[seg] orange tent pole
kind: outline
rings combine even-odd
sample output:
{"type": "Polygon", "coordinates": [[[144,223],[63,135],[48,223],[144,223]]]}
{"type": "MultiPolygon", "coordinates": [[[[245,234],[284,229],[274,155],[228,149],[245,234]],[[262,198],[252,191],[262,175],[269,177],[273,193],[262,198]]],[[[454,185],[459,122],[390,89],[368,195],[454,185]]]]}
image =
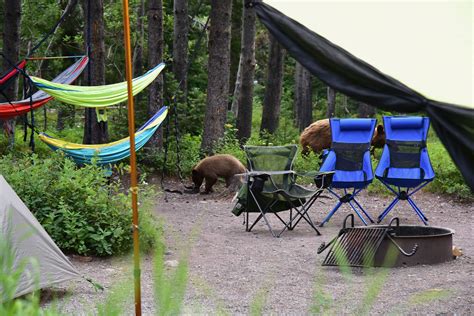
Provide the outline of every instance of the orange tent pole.
{"type": "Polygon", "coordinates": [[[128,0],[123,0],[123,17],[124,33],[125,53],[126,73],[128,97],[128,126],[130,138],[130,147],[131,183],[132,209],[133,213],[132,217],[133,229],[134,275],[135,309],[135,315],[141,315],[141,291],[140,280],[141,276],[140,263],[139,240],[138,219],[138,207],[137,198],[138,192],[136,166],[135,139],[134,101],[132,90],[132,62],[131,53],[130,34],[129,11],[128,0]]]}

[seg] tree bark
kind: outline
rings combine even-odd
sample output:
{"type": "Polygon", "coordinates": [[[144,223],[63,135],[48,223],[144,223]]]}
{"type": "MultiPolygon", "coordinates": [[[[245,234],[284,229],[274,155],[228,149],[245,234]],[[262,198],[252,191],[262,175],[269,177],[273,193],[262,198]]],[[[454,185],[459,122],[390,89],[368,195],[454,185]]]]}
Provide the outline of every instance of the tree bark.
{"type": "MultiPolygon", "coordinates": [[[[149,0],[148,13],[148,63],[149,67],[153,67],[162,61],[163,57],[164,40],[163,37],[163,4],[162,0],[149,0]]],[[[150,85],[148,105],[148,113],[150,116],[155,114],[163,105],[163,76],[161,75],[150,85]]],[[[153,149],[158,149],[162,147],[163,141],[161,133],[155,133],[147,144],[147,147],[153,149]]]]}
{"type": "Polygon", "coordinates": [[[282,84],[284,64],[283,65],[285,51],[274,38],[270,35],[270,50],[267,71],[267,82],[264,97],[261,126],[260,131],[262,134],[265,130],[270,134],[274,134],[278,126],[279,122],[280,109],[282,84]]]}
{"type": "MultiPolygon", "coordinates": [[[[239,0],[233,0],[232,16],[231,21],[231,33],[230,56],[230,72],[229,89],[229,93],[231,96],[235,89],[235,85],[237,82],[238,71],[240,63],[240,57],[242,41],[242,25],[243,21],[242,16],[243,13],[242,8],[245,1],[239,0]]],[[[229,100],[229,111],[231,108],[231,100],[229,100]]]]}
{"type": "MultiPolygon", "coordinates": [[[[10,61],[14,63],[18,62],[19,58],[20,36],[21,8],[21,0],[6,0],[4,3],[4,13],[3,36],[3,52],[10,61]]],[[[9,100],[14,100],[17,98],[18,90],[18,75],[3,92],[9,100]]],[[[5,120],[3,123],[4,130],[10,139],[14,139],[14,120],[5,120]]],[[[11,69],[11,65],[4,58],[3,65],[3,73],[11,69]]]]}
{"type": "MultiPolygon", "coordinates": [[[[69,40],[63,40],[60,45],[61,53],[63,56],[74,55],[76,54],[79,48],[75,42],[74,38],[78,33],[80,28],[77,24],[70,20],[66,18],[65,23],[63,23],[61,27],[63,32],[63,38],[69,38],[69,40]]],[[[75,106],[67,104],[61,104],[57,109],[57,119],[56,130],[63,130],[67,126],[71,127],[74,126],[75,118],[75,106]]],[[[64,10],[69,10],[69,14],[68,17],[74,14],[78,14],[79,9],[77,5],[78,1],[67,1],[67,4],[64,10]]],[[[78,82],[74,83],[78,85],[78,82]]]]}
{"type": "MultiPolygon", "coordinates": [[[[141,0],[137,9],[137,34],[138,32],[137,40],[135,44],[133,60],[134,61],[134,65],[133,69],[134,77],[142,75],[143,71],[143,57],[144,35],[144,24],[143,22],[145,18],[145,0],[141,0]]],[[[141,95],[138,93],[137,97],[141,95]]]]}
{"type": "Polygon", "coordinates": [[[296,61],[295,78],[295,110],[296,124],[300,131],[301,131],[312,123],[312,78],[310,73],[300,64],[296,61]]]}
{"type": "Polygon", "coordinates": [[[362,102],[359,102],[358,113],[358,117],[361,118],[367,118],[374,117],[375,115],[375,107],[374,107],[362,102]]]}
{"type": "Polygon", "coordinates": [[[205,121],[201,147],[201,151],[205,153],[212,153],[217,142],[223,138],[228,104],[229,83],[231,19],[232,0],[211,0],[209,47],[208,72],[207,104],[205,116],[205,121]]]}
{"type": "MultiPolygon", "coordinates": [[[[89,86],[105,85],[105,46],[103,10],[103,0],[83,0],[84,15],[86,18],[85,28],[86,48],[89,43],[89,62],[86,71],[86,80],[89,86]]],[[[85,108],[85,115],[84,133],[83,144],[95,144],[106,143],[108,140],[108,123],[104,121],[99,122],[97,116],[96,109],[92,108],[85,108]]]]}
{"type": "Polygon", "coordinates": [[[327,118],[331,118],[335,116],[336,96],[336,91],[333,89],[329,87],[327,87],[327,107],[326,116],[327,118]]]}
{"type": "Polygon", "coordinates": [[[173,51],[173,71],[176,79],[180,85],[179,87],[186,99],[187,91],[187,79],[188,57],[188,20],[189,22],[188,13],[188,5],[187,0],[174,0],[174,28],[173,51]]]}
{"type": "Polygon", "coordinates": [[[241,54],[239,68],[235,88],[238,89],[237,95],[234,95],[234,100],[236,104],[232,106],[237,110],[237,122],[236,120],[237,136],[238,140],[242,145],[251,135],[253,99],[253,86],[255,67],[255,47],[256,19],[255,10],[252,8],[246,8],[245,4],[251,0],[245,0],[243,4],[243,21],[241,54]]]}

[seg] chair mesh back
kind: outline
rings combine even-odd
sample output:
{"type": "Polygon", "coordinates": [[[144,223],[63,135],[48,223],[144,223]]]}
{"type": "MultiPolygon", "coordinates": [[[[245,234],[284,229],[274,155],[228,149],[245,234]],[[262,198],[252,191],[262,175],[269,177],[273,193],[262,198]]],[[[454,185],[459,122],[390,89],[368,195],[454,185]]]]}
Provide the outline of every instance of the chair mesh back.
{"type": "Polygon", "coordinates": [[[370,143],[349,143],[333,142],[332,148],[336,155],[336,170],[350,171],[363,170],[363,159],[364,155],[370,148],[370,143]]]}
{"type": "Polygon", "coordinates": [[[397,168],[420,168],[421,153],[422,149],[426,147],[425,141],[403,141],[387,140],[386,142],[389,149],[390,157],[390,166],[397,168]]]}
{"type": "MultiPolygon", "coordinates": [[[[297,150],[297,145],[289,145],[287,146],[245,146],[244,149],[247,155],[248,167],[249,171],[279,171],[292,170],[293,164],[297,150]]],[[[279,187],[286,187],[288,184],[288,179],[289,175],[272,175],[273,182],[279,187]]],[[[271,183],[268,180],[264,185],[273,187],[271,183]]]]}

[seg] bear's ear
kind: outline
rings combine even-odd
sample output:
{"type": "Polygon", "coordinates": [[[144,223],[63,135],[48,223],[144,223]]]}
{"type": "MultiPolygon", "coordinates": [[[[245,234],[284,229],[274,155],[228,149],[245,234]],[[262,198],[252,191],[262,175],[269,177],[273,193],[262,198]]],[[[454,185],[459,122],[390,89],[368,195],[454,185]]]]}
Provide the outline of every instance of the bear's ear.
{"type": "Polygon", "coordinates": [[[377,129],[377,133],[382,134],[380,133],[384,133],[384,129],[383,125],[379,124],[376,129],[377,129]]]}

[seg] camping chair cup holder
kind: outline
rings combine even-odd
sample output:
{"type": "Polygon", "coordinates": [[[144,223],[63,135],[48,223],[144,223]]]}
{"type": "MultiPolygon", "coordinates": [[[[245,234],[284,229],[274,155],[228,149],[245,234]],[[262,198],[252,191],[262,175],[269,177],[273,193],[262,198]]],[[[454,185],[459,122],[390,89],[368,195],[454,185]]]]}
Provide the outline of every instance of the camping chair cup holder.
{"type": "Polygon", "coordinates": [[[301,221],[306,222],[319,236],[320,233],[309,215],[308,211],[321,194],[330,184],[332,180],[332,172],[314,172],[299,174],[292,170],[297,150],[297,145],[288,145],[286,146],[244,146],[244,151],[246,152],[249,172],[244,175],[246,180],[237,195],[237,201],[232,212],[237,216],[245,212],[244,223],[246,227],[246,231],[250,232],[259,221],[263,220],[273,236],[278,238],[285,230],[293,230],[301,221]],[[317,187],[304,187],[296,183],[297,176],[311,177],[317,187]],[[268,218],[269,214],[273,214],[284,226],[280,233],[275,232],[268,218]],[[285,220],[279,213],[285,211],[289,211],[289,219],[285,220]],[[249,213],[256,213],[257,218],[250,224],[249,213]]]}

